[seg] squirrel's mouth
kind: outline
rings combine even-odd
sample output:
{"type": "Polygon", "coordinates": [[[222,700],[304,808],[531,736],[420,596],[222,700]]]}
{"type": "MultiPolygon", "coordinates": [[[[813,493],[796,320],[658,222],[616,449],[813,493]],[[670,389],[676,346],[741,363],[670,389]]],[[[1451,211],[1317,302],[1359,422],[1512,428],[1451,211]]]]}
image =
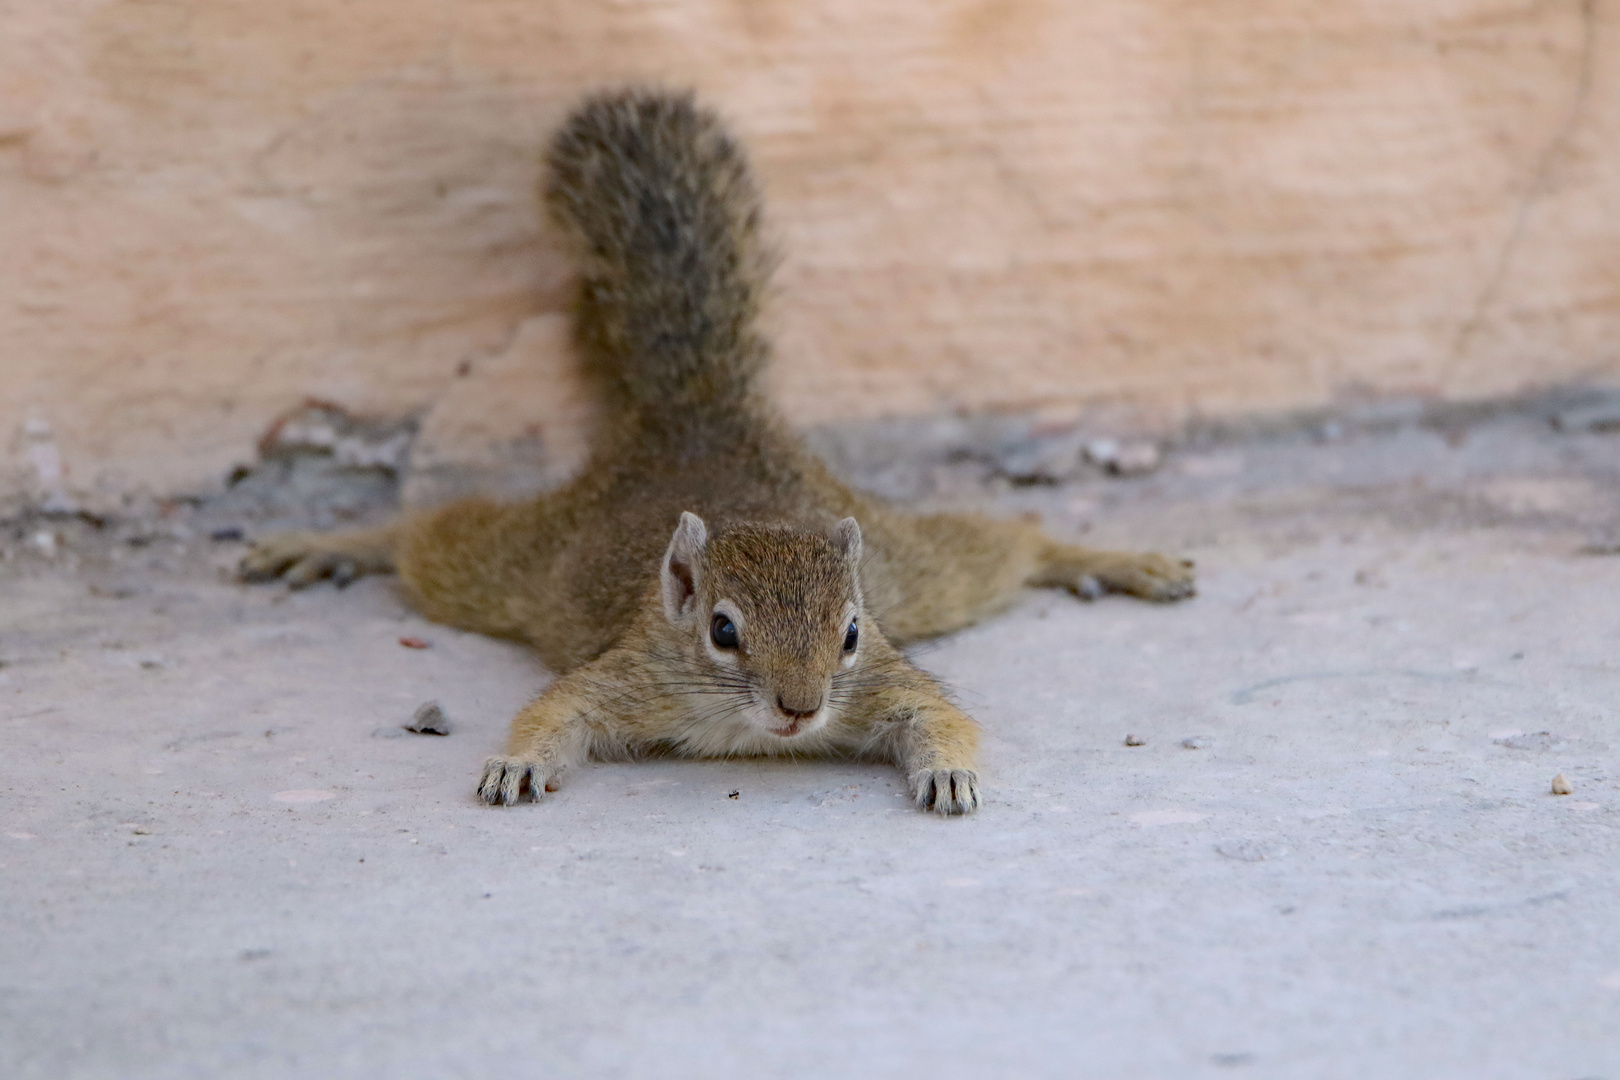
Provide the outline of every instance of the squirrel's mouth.
{"type": "Polygon", "coordinates": [[[786,740],[794,739],[821,728],[830,720],[833,714],[824,695],[810,710],[794,709],[777,694],[758,693],[756,697],[757,707],[752,718],[756,725],[775,737],[786,740]]]}
{"type": "Polygon", "coordinates": [[[807,713],[786,713],[779,709],[771,709],[766,727],[771,734],[784,739],[794,738],[806,732],[819,728],[827,717],[827,710],[823,707],[819,707],[815,710],[807,713]]]}
{"type": "Polygon", "coordinates": [[[786,719],[778,717],[778,726],[774,726],[767,729],[774,735],[784,738],[790,738],[798,735],[806,728],[810,726],[813,718],[800,718],[786,719]]]}

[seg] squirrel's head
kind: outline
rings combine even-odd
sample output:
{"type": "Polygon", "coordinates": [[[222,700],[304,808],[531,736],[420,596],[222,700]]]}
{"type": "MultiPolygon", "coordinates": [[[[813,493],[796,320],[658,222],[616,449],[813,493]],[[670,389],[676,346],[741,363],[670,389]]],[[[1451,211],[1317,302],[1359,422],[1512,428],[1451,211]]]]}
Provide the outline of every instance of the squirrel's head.
{"type": "Polygon", "coordinates": [[[863,609],[858,573],[863,541],[855,518],[845,518],[827,535],[779,526],[740,525],[710,538],[702,518],[683,512],[660,569],[664,613],[671,625],[688,637],[692,657],[714,682],[714,694],[733,696],[735,707],[721,706],[716,715],[737,716],[777,737],[792,738],[823,728],[837,710],[834,678],[854,668],[861,651],[863,609]]]}

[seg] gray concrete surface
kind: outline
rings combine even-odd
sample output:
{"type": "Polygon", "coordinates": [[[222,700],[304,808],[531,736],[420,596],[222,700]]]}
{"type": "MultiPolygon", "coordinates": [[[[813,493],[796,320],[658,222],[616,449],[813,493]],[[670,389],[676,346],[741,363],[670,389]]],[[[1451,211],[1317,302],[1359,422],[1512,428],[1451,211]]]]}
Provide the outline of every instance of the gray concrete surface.
{"type": "Polygon", "coordinates": [[[207,541],[208,506],[147,523],[14,522],[0,543],[0,1077],[1433,1077],[1620,1079],[1620,557],[1603,554],[1620,519],[1620,436],[1558,434],[1529,416],[1444,432],[1407,427],[1320,443],[1300,438],[1184,449],[1149,479],[964,492],[1102,542],[1182,549],[1200,560],[1202,595],[1175,608],[1035,593],[1016,612],[922,651],[921,661],[951,682],[987,730],[987,807],[973,819],[939,820],[909,809],[890,770],[845,764],[665,761],[588,767],[545,804],[497,811],[474,802],[471,784],[514,709],[548,677],[521,649],[432,626],[404,610],[387,579],[294,595],[223,579],[240,546],[207,541]],[[456,730],[442,739],[399,729],[426,698],[440,699],[456,730]]]}

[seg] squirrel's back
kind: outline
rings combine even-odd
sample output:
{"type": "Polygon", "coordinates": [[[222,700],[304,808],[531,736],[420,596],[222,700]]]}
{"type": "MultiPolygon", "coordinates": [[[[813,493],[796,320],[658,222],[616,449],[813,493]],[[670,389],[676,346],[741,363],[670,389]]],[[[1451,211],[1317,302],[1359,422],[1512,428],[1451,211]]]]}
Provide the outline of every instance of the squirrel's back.
{"type": "Polygon", "coordinates": [[[593,95],[571,114],[549,146],[545,197],[553,218],[573,240],[580,281],[576,329],[588,361],[632,411],[643,415],[676,413],[716,406],[725,412],[744,408],[769,349],[754,325],[771,266],[760,239],[760,198],[743,151],[712,112],[697,106],[690,95],[632,88],[593,95]]]}

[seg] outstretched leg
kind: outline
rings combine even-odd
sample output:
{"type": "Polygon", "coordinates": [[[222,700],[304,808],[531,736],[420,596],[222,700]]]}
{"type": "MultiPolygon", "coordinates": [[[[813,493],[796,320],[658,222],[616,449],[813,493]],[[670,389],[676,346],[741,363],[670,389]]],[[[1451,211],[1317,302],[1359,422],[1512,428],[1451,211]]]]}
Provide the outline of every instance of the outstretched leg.
{"type": "Polygon", "coordinates": [[[879,512],[868,514],[871,557],[861,570],[869,606],[877,611],[892,639],[903,644],[964,628],[1009,606],[1024,587],[1064,587],[1089,600],[1111,590],[1154,601],[1175,601],[1194,594],[1192,563],[1154,553],[1104,551],[1060,542],[1048,537],[1033,519],[997,520],[974,514],[945,514],[915,517],[879,512]]]}
{"type": "Polygon", "coordinates": [[[464,629],[496,636],[525,637],[535,622],[534,611],[547,605],[534,601],[534,587],[541,582],[555,546],[544,500],[508,505],[476,497],[405,516],[382,528],[321,533],[300,531],[273,535],[257,543],[238,565],[241,579],[252,582],[280,579],[299,589],[328,578],[341,587],[363,574],[399,572],[403,588],[415,608],[429,618],[464,629]]]}
{"type": "Polygon", "coordinates": [[[1193,561],[1185,559],[1175,559],[1153,552],[1124,552],[1101,550],[1047,540],[1040,552],[1037,564],[1026,580],[1026,584],[1037,587],[1063,587],[1086,599],[1092,599],[1107,592],[1121,592],[1146,600],[1164,602],[1179,600],[1195,595],[1193,561]]]}
{"type": "Polygon", "coordinates": [[[479,796],[490,805],[514,805],[526,794],[534,801],[539,801],[547,791],[556,791],[560,775],[589,756],[592,718],[601,726],[603,700],[594,692],[589,664],[561,678],[527,706],[513,720],[506,753],[488,758],[478,785],[479,796]]]}
{"type": "Polygon", "coordinates": [[[258,582],[282,578],[293,588],[303,588],[329,577],[340,589],[362,575],[388,573],[395,569],[395,556],[400,530],[398,522],[380,528],[323,533],[301,531],[276,534],[255,543],[239,564],[238,573],[243,581],[258,582]]]}
{"type": "Polygon", "coordinates": [[[477,789],[481,799],[492,805],[514,805],[526,794],[535,802],[557,787],[562,773],[590,757],[611,759],[627,757],[677,728],[677,720],[687,714],[686,682],[660,672],[641,641],[631,640],[566,673],[513,719],[505,754],[488,758],[477,789]]]}
{"type": "MultiPolygon", "coordinates": [[[[920,808],[946,815],[973,813],[981,804],[977,769],[978,725],[949,701],[937,684],[885,641],[868,642],[867,648],[875,650],[861,670],[860,683],[864,688],[848,706],[851,718],[869,734],[865,752],[895,763],[905,776],[914,801],[920,808]]],[[[833,694],[840,693],[836,677],[833,694]]]]}

